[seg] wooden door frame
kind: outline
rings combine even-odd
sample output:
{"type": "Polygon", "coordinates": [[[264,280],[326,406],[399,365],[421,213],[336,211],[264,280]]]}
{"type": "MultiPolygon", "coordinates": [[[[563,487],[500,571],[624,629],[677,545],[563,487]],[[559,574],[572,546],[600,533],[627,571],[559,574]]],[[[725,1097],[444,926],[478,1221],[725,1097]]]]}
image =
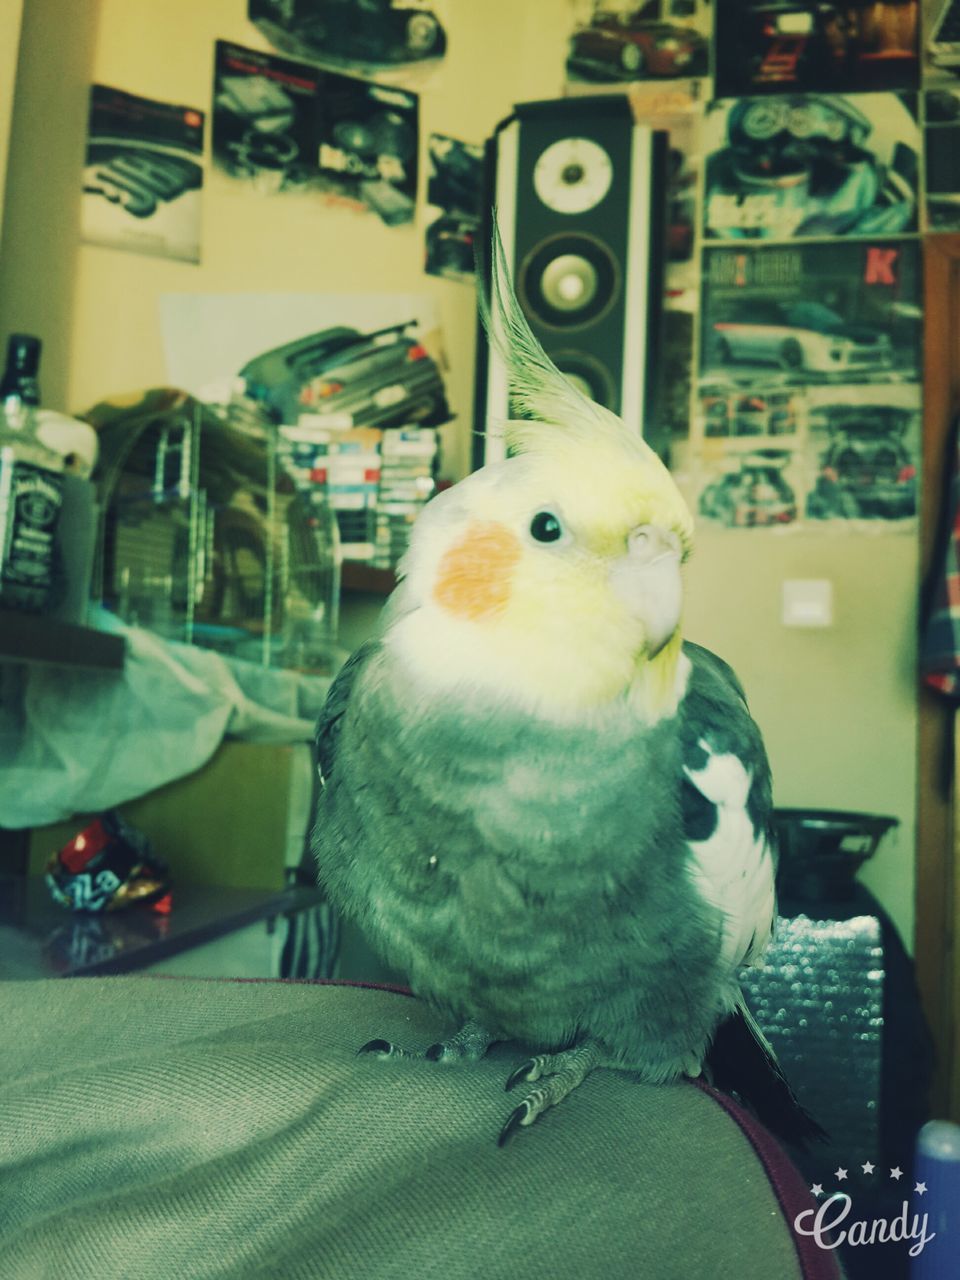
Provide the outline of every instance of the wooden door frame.
{"type": "MultiPolygon", "coordinates": [[[[958,973],[957,868],[953,748],[955,712],[951,704],[918,682],[918,743],[915,962],[922,1001],[935,1039],[938,1061],[932,1101],[933,1115],[960,1120],[960,977],[958,973]]],[[[960,407],[960,235],[924,237],[924,393],[920,543],[920,579],[924,582],[935,560],[938,528],[947,473],[952,467],[950,448],[952,419],[960,407]]]]}

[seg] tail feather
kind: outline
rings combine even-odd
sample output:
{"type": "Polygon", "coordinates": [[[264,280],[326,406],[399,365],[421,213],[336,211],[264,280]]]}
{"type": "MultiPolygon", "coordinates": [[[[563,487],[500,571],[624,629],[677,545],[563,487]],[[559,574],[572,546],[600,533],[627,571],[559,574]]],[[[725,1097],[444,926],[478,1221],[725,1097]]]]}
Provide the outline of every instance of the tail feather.
{"type": "Polygon", "coordinates": [[[784,1142],[802,1149],[810,1143],[828,1141],[828,1135],[797,1099],[778,1062],[771,1046],[749,1009],[742,1003],[720,1024],[714,1036],[705,1064],[707,1078],[719,1089],[734,1096],[751,1109],[765,1126],[784,1142]]]}

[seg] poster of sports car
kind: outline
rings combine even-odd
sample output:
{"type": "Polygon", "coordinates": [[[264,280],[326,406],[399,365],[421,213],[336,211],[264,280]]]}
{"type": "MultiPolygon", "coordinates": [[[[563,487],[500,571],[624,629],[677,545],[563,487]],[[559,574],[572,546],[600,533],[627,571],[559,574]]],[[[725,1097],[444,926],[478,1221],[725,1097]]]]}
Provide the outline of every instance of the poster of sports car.
{"type": "Polygon", "coordinates": [[[923,65],[922,78],[924,86],[930,88],[949,87],[956,84],[956,73],[960,66],[960,9],[957,5],[957,0],[922,0],[923,65]]]}
{"type": "Polygon", "coordinates": [[[917,230],[917,191],[921,142],[915,93],[875,93],[852,95],[787,94],[710,102],[704,125],[706,164],[704,204],[704,235],[708,238],[728,240],[787,240],[798,238],[889,235],[917,230]]]}
{"type": "Polygon", "coordinates": [[[91,86],[86,155],[82,178],[81,235],[86,243],[196,263],[200,261],[200,245],[204,114],[197,109],[144,98],[105,86],[91,86]]]}
{"type": "Polygon", "coordinates": [[[456,448],[444,376],[446,364],[442,334],[433,301],[421,294],[180,293],[162,296],[161,321],[169,383],[206,401],[244,404],[248,399],[267,409],[281,428],[285,466],[300,490],[323,498],[336,515],[344,558],[391,563],[404,544],[412,519],[433,490],[438,455],[446,458],[447,443],[456,448]]]}
{"type": "Polygon", "coordinates": [[[429,274],[465,281],[473,279],[475,244],[480,225],[483,194],[483,147],[436,133],[428,135],[428,151],[430,170],[427,186],[428,223],[425,235],[425,270],[429,274]]]}
{"type": "Polygon", "coordinates": [[[926,198],[926,228],[931,231],[955,231],[960,229],[960,89],[935,89],[925,93],[925,127],[924,131],[926,198]]]}
{"type": "Polygon", "coordinates": [[[906,383],[891,387],[873,385],[838,388],[808,388],[806,409],[807,431],[804,515],[808,521],[853,520],[908,522],[918,515],[922,401],[920,383],[906,383]]]}
{"type": "Polygon", "coordinates": [[[638,123],[666,132],[668,136],[667,235],[667,289],[677,291],[692,287],[695,283],[695,250],[698,229],[697,196],[703,152],[702,127],[705,104],[701,91],[702,81],[694,80],[667,84],[649,82],[635,83],[629,87],[628,96],[633,114],[638,123]]]}
{"type": "Polygon", "coordinates": [[[838,0],[716,0],[715,79],[716,97],[736,97],[762,93],[880,91],[919,87],[918,0],[882,0],[878,3],[842,3],[838,0]]]}
{"type": "Polygon", "coordinates": [[[393,73],[405,76],[436,66],[446,51],[447,37],[441,9],[444,0],[248,0],[248,17],[278,51],[328,66],[393,79],[393,73]]]}
{"type": "Polygon", "coordinates": [[[690,453],[690,488],[699,517],[729,528],[779,527],[805,522],[896,521],[899,528],[916,515],[920,425],[920,250],[914,239],[705,250],[699,375],[690,453]]]}
{"type": "Polygon", "coordinates": [[[709,74],[711,9],[701,0],[585,0],[577,6],[576,24],[570,39],[566,66],[568,76],[572,81],[617,82],[644,80],[663,80],[705,76],[709,74]]]}
{"type": "Polygon", "coordinates": [[[409,222],[413,216],[417,183],[418,99],[414,93],[217,41],[216,50],[212,141],[214,164],[231,176],[249,182],[264,192],[318,192],[368,208],[390,226],[409,222]]]}
{"type": "Polygon", "coordinates": [[[703,253],[703,285],[701,319],[700,378],[703,382],[755,386],[758,378],[787,387],[916,381],[919,375],[920,309],[920,246],[915,240],[897,240],[818,243],[777,247],[706,248],[703,253]]]}
{"type": "Polygon", "coordinates": [[[702,387],[702,438],[694,450],[695,506],[701,519],[729,528],[776,528],[799,523],[895,522],[899,528],[910,527],[918,512],[921,403],[919,383],[795,388],[761,384],[752,389],[715,386],[702,387]]]}

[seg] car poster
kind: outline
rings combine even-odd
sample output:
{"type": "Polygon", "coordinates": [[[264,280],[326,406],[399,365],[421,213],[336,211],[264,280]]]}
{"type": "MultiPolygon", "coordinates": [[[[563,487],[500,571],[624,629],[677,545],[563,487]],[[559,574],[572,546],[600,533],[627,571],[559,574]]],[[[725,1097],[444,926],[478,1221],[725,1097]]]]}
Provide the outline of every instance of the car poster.
{"type": "Polygon", "coordinates": [[[704,123],[706,170],[703,209],[705,238],[723,240],[787,240],[798,238],[887,235],[916,231],[921,142],[915,93],[875,93],[851,95],[784,94],[773,97],[753,97],[710,102],[704,123]]]}
{"type": "Polygon", "coordinates": [[[155,101],[101,85],[91,87],[86,154],[83,173],[81,212],[81,235],[84,242],[195,263],[200,261],[202,169],[204,114],[194,108],[155,101]]]}
{"type": "Polygon", "coordinates": [[[709,248],[704,251],[701,350],[701,375],[736,384],[752,382],[757,376],[775,374],[789,385],[913,381],[919,378],[920,303],[920,246],[911,239],[848,243],[839,242],[745,249],[709,248]]]}
{"type": "Polygon", "coordinates": [[[660,85],[647,82],[630,85],[628,97],[636,122],[668,133],[667,246],[667,291],[676,294],[695,285],[696,247],[698,226],[697,201],[703,150],[702,127],[705,105],[700,89],[701,81],[660,85]]]}
{"type": "Polygon", "coordinates": [[[919,87],[918,0],[899,0],[895,3],[844,4],[821,0],[716,0],[715,87],[716,97],[737,97],[765,93],[870,91],[919,87]]]}
{"type": "Polygon", "coordinates": [[[932,88],[956,86],[956,72],[960,65],[960,16],[955,6],[955,0],[922,0],[922,31],[924,48],[922,54],[922,80],[925,87],[932,88]]]}
{"type": "Polygon", "coordinates": [[[483,146],[464,142],[444,135],[429,134],[428,149],[430,168],[426,196],[430,221],[425,232],[425,269],[428,274],[459,280],[472,280],[474,273],[475,242],[479,231],[483,198],[483,146]]]}
{"type": "Polygon", "coordinates": [[[907,521],[916,516],[920,413],[919,352],[919,245],[913,240],[862,243],[824,243],[771,248],[705,249],[698,399],[685,482],[700,518],[730,528],[779,527],[804,521],[907,521]]]}
{"type": "Polygon", "coordinates": [[[257,0],[248,0],[248,17],[278,51],[331,67],[391,80],[434,68],[445,54],[447,42],[446,28],[441,0],[257,0]]]}
{"type": "Polygon", "coordinates": [[[701,0],[629,0],[625,3],[614,0],[587,0],[577,6],[577,18],[570,38],[566,67],[568,79],[575,82],[611,83],[698,77],[709,75],[711,7],[701,0]]]}
{"type": "Polygon", "coordinates": [[[445,451],[444,428],[451,420],[445,381],[446,362],[436,310],[430,299],[420,294],[231,294],[168,294],[161,299],[161,322],[169,383],[211,403],[262,405],[279,425],[284,467],[311,502],[324,501],[335,513],[345,558],[392,565],[404,548],[411,523],[432,491],[439,458],[445,451]]]}
{"type": "Polygon", "coordinates": [[[951,232],[960,230],[960,89],[935,89],[925,92],[925,122],[924,137],[926,192],[926,229],[935,232],[951,232]]]}
{"type": "Polygon", "coordinates": [[[217,41],[216,50],[212,141],[214,162],[220,170],[267,193],[288,192],[318,192],[376,212],[387,226],[402,225],[413,218],[417,183],[418,99],[414,93],[217,41]]]}

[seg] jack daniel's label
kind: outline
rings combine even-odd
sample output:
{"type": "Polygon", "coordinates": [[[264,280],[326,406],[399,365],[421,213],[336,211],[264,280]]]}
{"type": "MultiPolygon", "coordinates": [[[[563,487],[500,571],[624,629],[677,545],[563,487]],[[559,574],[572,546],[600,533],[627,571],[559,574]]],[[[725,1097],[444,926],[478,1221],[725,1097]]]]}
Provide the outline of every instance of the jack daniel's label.
{"type": "Polygon", "coordinates": [[[8,458],[0,461],[0,602],[19,608],[42,608],[49,594],[52,580],[54,536],[62,502],[62,477],[55,472],[23,461],[14,461],[8,458]]]}

